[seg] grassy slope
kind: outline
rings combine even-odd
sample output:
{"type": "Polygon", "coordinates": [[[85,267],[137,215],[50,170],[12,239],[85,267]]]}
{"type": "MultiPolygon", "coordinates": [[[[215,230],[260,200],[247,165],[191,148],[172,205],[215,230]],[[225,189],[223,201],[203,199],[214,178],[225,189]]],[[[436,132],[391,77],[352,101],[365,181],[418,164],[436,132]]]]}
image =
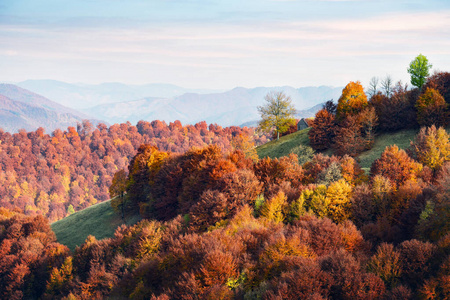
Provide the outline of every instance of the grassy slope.
{"type": "MultiPolygon", "coordinates": [[[[360,162],[361,167],[368,170],[374,160],[379,158],[387,146],[396,144],[399,148],[404,149],[408,148],[410,144],[410,141],[414,140],[415,136],[419,131],[414,129],[408,129],[410,130],[405,130],[394,133],[382,134],[377,137],[373,148],[360,154],[357,158],[360,162]]],[[[308,134],[309,128],[289,135],[281,137],[279,141],[275,140],[256,148],[259,157],[261,158],[266,157],[277,158],[289,154],[292,149],[300,144],[307,145],[309,146],[308,134]]],[[[333,153],[329,150],[324,153],[330,155],[333,153]]]]}
{"type": "MultiPolygon", "coordinates": [[[[112,237],[115,231],[120,225],[124,224],[119,213],[115,213],[110,204],[110,200],[91,206],[83,210],[77,212],[65,218],[51,224],[51,226],[56,235],[58,242],[67,246],[72,250],[77,246],[81,245],[86,239],[88,235],[92,235],[99,239],[112,237]]],[[[141,219],[138,215],[129,214],[125,216],[126,225],[134,224],[141,219]]]]}
{"type": "Polygon", "coordinates": [[[414,140],[419,130],[413,129],[409,129],[393,133],[383,134],[377,137],[374,144],[373,148],[360,154],[358,157],[361,167],[369,170],[373,161],[379,158],[386,147],[392,145],[397,145],[401,149],[405,149],[410,146],[410,142],[414,140]]]}
{"type": "Polygon", "coordinates": [[[277,158],[288,155],[292,149],[301,144],[309,146],[308,131],[310,130],[309,128],[281,137],[278,141],[274,140],[267,143],[256,148],[259,158],[269,157],[272,158],[277,158]]]}

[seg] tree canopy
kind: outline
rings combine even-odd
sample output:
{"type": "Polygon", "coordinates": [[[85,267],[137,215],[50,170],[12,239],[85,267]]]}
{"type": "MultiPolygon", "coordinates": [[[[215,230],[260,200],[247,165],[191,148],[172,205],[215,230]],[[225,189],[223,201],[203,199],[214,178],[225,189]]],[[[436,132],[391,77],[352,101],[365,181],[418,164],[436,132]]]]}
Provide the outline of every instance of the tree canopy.
{"type": "Polygon", "coordinates": [[[285,132],[295,121],[294,117],[295,109],[291,102],[291,98],[282,92],[270,92],[265,96],[265,100],[266,104],[263,106],[259,106],[258,110],[261,116],[261,119],[258,125],[261,130],[266,132],[274,129],[277,134],[277,139],[279,139],[279,134],[285,132]]]}
{"type": "Polygon", "coordinates": [[[426,78],[430,75],[429,71],[432,67],[432,66],[428,61],[427,57],[421,54],[419,54],[410,64],[407,72],[411,74],[411,84],[421,89],[424,84],[425,84],[426,80],[426,78]]]}
{"type": "Polygon", "coordinates": [[[360,112],[364,108],[368,105],[367,95],[364,93],[364,89],[359,81],[355,82],[351,82],[344,88],[341,96],[338,101],[337,110],[337,115],[338,119],[342,119],[349,115],[354,115],[360,112]]]}

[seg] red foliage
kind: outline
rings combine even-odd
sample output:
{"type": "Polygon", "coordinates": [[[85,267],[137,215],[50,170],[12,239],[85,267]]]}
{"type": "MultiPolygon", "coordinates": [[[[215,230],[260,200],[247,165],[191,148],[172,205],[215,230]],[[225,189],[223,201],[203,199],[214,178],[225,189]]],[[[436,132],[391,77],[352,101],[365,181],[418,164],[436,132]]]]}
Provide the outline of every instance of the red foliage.
{"type": "Polygon", "coordinates": [[[302,168],[298,163],[298,158],[292,154],[289,156],[282,157],[279,159],[272,159],[268,157],[260,160],[254,165],[254,172],[259,181],[263,183],[263,186],[265,197],[269,199],[274,195],[273,193],[278,191],[272,187],[279,186],[284,182],[289,182],[292,187],[296,188],[300,187],[304,179],[304,172],[302,168]]]}
{"type": "Polygon", "coordinates": [[[423,242],[416,240],[410,240],[402,243],[398,246],[398,250],[400,253],[400,258],[402,266],[403,274],[403,278],[408,285],[412,287],[416,287],[420,284],[423,283],[424,279],[428,277],[431,270],[431,262],[436,250],[436,246],[428,242],[423,242]]]}
{"type": "Polygon", "coordinates": [[[374,107],[379,120],[378,129],[383,132],[389,132],[396,131],[407,128],[416,127],[416,111],[414,106],[418,97],[418,90],[409,90],[399,82],[395,87],[391,96],[388,97],[380,93],[373,95],[369,103],[370,106],[374,107]]]}
{"type": "Polygon", "coordinates": [[[56,239],[55,235],[51,229],[48,220],[41,216],[29,217],[17,212],[10,218],[3,210],[0,215],[7,215],[4,219],[0,218],[0,264],[0,297],[3,299],[19,299],[23,298],[32,299],[41,297],[45,291],[46,287],[46,281],[49,280],[52,268],[59,267],[69,251],[67,247],[55,243],[56,239]]]}
{"type": "Polygon", "coordinates": [[[447,103],[450,103],[450,73],[448,72],[438,72],[427,78],[427,81],[423,88],[425,90],[428,88],[432,88],[437,89],[444,98],[447,103]]]}
{"type": "Polygon", "coordinates": [[[316,150],[324,150],[330,148],[333,142],[335,135],[335,117],[325,109],[322,109],[317,112],[314,119],[311,123],[311,128],[308,134],[311,147],[316,150]]]}
{"type": "Polygon", "coordinates": [[[21,131],[13,135],[0,130],[0,166],[3,172],[0,176],[0,206],[11,208],[18,206],[28,215],[42,214],[54,221],[67,216],[69,204],[77,211],[109,198],[108,188],[116,171],[126,168],[142,143],[158,147],[163,152],[182,153],[195,146],[200,147],[213,143],[225,152],[230,151],[232,137],[238,135],[247,136],[258,145],[268,140],[265,136],[260,136],[251,129],[234,126],[225,128],[215,125],[207,127],[205,123],[183,126],[178,120],[168,125],[160,121],[147,122],[141,121],[134,127],[130,123],[116,124],[109,127],[100,123],[96,128],[88,121],[84,121],[75,128],[70,126],[66,131],[58,130],[46,135],[41,127],[34,132],[21,131]]]}

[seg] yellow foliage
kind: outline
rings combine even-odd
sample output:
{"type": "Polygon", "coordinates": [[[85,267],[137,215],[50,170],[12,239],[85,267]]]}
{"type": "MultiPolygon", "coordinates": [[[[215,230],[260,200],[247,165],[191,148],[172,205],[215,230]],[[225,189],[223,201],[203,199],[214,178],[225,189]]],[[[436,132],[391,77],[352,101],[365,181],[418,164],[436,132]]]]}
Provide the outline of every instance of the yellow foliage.
{"type": "Polygon", "coordinates": [[[298,199],[292,202],[289,208],[290,221],[297,220],[301,216],[302,216],[306,213],[305,200],[306,198],[309,194],[310,190],[304,190],[298,199]]]}
{"type": "Polygon", "coordinates": [[[389,207],[389,202],[393,191],[393,187],[389,179],[381,175],[375,175],[372,180],[372,191],[374,198],[375,205],[378,209],[378,213],[384,215],[388,211],[389,207]]]}
{"type": "Polygon", "coordinates": [[[258,160],[258,156],[257,154],[255,145],[248,135],[244,135],[240,134],[239,135],[232,138],[231,143],[232,147],[236,150],[242,150],[246,158],[250,158],[254,161],[258,160]]]}
{"type": "Polygon", "coordinates": [[[263,227],[263,226],[253,215],[253,211],[251,207],[247,205],[245,205],[239,210],[237,212],[233,218],[230,222],[226,229],[226,233],[230,235],[232,235],[236,234],[239,230],[244,228],[251,229],[255,229],[263,227]]]}
{"type": "Polygon", "coordinates": [[[124,141],[119,138],[115,138],[113,142],[115,146],[121,146],[126,143],[124,142],[126,141],[124,141]]]}
{"type": "Polygon", "coordinates": [[[306,257],[310,258],[315,257],[314,253],[308,246],[308,245],[300,241],[300,240],[297,236],[293,236],[288,238],[282,236],[275,243],[268,246],[261,255],[261,260],[267,264],[280,262],[284,257],[289,256],[306,257]]]}
{"type": "Polygon", "coordinates": [[[139,239],[139,243],[137,249],[137,258],[140,259],[146,258],[156,253],[159,249],[160,243],[163,233],[160,226],[157,222],[153,221],[143,228],[142,229],[141,237],[139,239]]]}
{"type": "Polygon", "coordinates": [[[433,170],[436,170],[442,167],[445,162],[450,160],[450,145],[449,136],[443,127],[439,127],[437,130],[434,125],[427,128],[422,128],[418,135],[416,137],[415,141],[410,143],[419,162],[429,167],[433,170]]]}
{"type": "Polygon", "coordinates": [[[324,185],[318,185],[314,190],[307,189],[303,190],[298,201],[303,202],[305,207],[311,212],[313,212],[316,216],[320,217],[324,217],[328,215],[328,207],[330,203],[329,199],[326,197],[327,187],[324,185]]]}
{"type": "Polygon", "coordinates": [[[326,193],[326,197],[329,202],[328,211],[328,217],[338,224],[350,218],[351,213],[350,208],[350,200],[352,189],[352,187],[343,179],[332,183],[328,188],[326,193]]]}
{"type": "Polygon", "coordinates": [[[261,209],[261,216],[266,219],[274,222],[275,223],[280,223],[284,221],[287,208],[287,198],[284,193],[281,191],[268,201],[264,203],[261,209]]]}
{"type": "Polygon", "coordinates": [[[68,256],[65,260],[63,264],[60,269],[54,268],[53,269],[50,275],[50,278],[48,282],[46,287],[47,289],[47,293],[53,294],[52,293],[60,291],[61,289],[64,285],[69,283],[73,279],[72,268],[73,270],[72,261],[72,256],[68,256]]]}
{"type": "Polygon", "coordinates": [[[169,155],[167,152],[155,151],[150,156],[147,161],[147,166],[149,170],[151,170],[156,173],[160,169],[162,164],[164,161],[169,155]]]}

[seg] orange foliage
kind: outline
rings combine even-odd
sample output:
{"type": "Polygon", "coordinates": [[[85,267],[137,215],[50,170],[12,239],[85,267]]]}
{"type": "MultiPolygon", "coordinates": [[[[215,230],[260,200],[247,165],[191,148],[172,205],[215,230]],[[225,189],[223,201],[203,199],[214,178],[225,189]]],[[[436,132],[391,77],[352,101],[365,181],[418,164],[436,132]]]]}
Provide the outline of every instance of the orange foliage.
{"type": "Polygon", "coordinates": [[[407,155],[405,151],[400,149],[395,145],[386,148],[379,159],[375,160],[371,167],[371,175],[374,176],[379,174],[389,179],[393,185],[395,190],[399,185],[404,183],[408,180],[417,180],[419,174],[423,167],[422,165],[416,162],[407,155]]]}
{"type": "Polygon", "coordinates": [[[343,88],[342,94],[338,101],[337,110],[337,118],[342,119],[349,115],[355,115],[364,109],[368,104],[367,96],[365,95],[364,90],[360,82],[356,81],[357,82],[352,82],[348,83],[344,89],[343,88]]]}
{"type": "Polygon", "coordinates": [[[441,94],[436,90],[432,88],[427,88],[425,91],[418,99],[415,106],[417,110],[417,122],[422,126],[429,126],[433,125],[445,127],[448,123],[447,119],[448,115],[447,110],[447,104],[441,94]]]}

